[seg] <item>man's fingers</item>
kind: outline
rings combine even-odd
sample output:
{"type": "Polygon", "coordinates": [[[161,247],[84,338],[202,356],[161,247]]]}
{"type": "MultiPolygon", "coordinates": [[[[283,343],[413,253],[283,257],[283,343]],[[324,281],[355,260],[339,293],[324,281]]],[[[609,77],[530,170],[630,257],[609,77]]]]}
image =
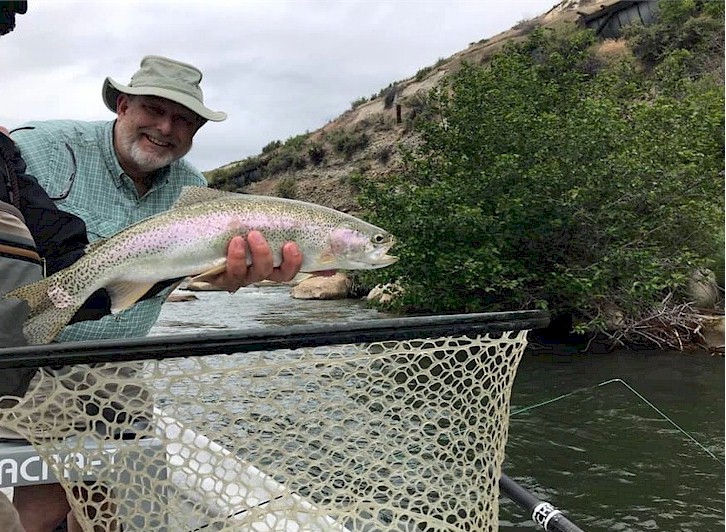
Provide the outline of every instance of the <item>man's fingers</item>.
{"type": "Polygon", "coordinates": [[[244,238],[235,236],[228,245],[226,271],[217,278],[213,284],[221,288],[231,291],[235,291],[240,287],[268,279],[275,282],[286,282],[292,280],[299,271],[303,261],[303,256],[298,246],[293,242],[287,242],[282,249],[282,262],[278,267],[274,267],[274,259],[272,251],[264,236],[259,231],[252,231],[244,238]],[[250,265],[246,264],[248,256],[250,260],[250,265]]]}
{"type": "Polygon", "coordinates": [[[239,277],[244,278],[247,272],[246,255],[246,245],[244,239],[238,235],[232,239],[228,245],[227,252],[227,262],[225,275],[234,278],[239,277]]]}
{"type": "Polygon", "coordinates": [[[273,263],[273,254],[265,238],[257,231],[251,231],[247,236],[247,244],[249,249],[252,262],[247,271],[245,280],[245,284],[248,284],[268,279],[273,272],[274,268],[273,263]]]}
{"type": "Polygon", "coordinates": [[[293,279],[300,269],[303,259],[302,253],[296,243],[292,242],[288,242],[283,246],[282,253],[282,262],[279,267],[274,269],[270,274],[269,279],[276,282],[287,282],[293,279]]]}

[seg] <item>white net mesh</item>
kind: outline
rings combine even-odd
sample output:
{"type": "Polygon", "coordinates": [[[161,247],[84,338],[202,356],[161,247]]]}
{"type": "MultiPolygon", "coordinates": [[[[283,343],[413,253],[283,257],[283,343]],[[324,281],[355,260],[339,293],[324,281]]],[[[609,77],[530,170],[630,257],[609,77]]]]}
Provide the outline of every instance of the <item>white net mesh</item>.
{"type": "Polygon", "coordinates": [[[428,530],[498,530],[498,480],[506,442],[511,386],[526,343],[526,330],[470,338],[464,336],[246,353],[95,366],[71,366],[43,373],[20,404],[0,411],[0,424],[24,434],[47,466],[38,459],[0,470],[2,484],[42,482],[43,468],[61,480],[84,530],[190,531],[195,530],[428,530]]]}

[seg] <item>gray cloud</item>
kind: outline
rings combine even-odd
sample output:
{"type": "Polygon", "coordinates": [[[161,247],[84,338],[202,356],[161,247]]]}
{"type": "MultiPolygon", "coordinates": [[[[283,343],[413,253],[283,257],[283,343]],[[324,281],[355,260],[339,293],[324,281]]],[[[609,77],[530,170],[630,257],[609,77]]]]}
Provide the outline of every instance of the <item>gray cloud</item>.
{"type": "Polygon", "coordinates": [[[138,1],[110,2],[30,0],[27,14],[18,17],[16,31],[0,39],[0,124],[11,128],[31,119],[73,118],[104,121],[112,116],[100,100],[101,83],[107,75],[126,84],[144,54],[161,54],[195,64],[204,71],[205,100],[209,107],[229,113],[227,122],[206,125],[195,138],[195,146],[187,158],[204,171],[257,153],[268,142],[315,130],[347,110],[353,100],[373,95],[390,83],[414,75],[419,69],[466,48],[469,44],[508,29],[522,19],[534,17],[550,9],[556,0],[514,0],[510,2],[451,0],[408,1],[364,0],[252,1],[218,0],[214,2],[182,1],[138,1]]]}

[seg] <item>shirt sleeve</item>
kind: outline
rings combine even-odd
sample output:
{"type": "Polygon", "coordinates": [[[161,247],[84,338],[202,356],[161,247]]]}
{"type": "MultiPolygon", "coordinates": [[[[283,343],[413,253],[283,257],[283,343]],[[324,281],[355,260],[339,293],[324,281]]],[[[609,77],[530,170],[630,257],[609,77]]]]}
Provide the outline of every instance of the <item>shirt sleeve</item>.
{"type": "Polygon", "coordinates": [[[41,126],[31,122],[15,130],[11,134],[12,138],[19,150],[27,166],[29,173],[35,176],[45,176],[50,174],[52,164],[57,158],[57,153],[59,141],[41,126]]]}

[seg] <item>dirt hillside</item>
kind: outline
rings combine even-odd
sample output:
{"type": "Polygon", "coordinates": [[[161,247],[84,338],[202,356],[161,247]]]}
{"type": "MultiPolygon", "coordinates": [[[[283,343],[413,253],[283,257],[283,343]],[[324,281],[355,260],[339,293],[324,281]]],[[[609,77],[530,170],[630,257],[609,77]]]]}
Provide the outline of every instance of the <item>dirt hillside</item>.
{"type": "Polygon", "coordinates": [[[292,197],[325,205],[347,212],[357,212],[356,192],[350,181],[351,174],[360,173],[373,178],[382,178],[395,171],[400,164],[398,145],[411,145],[417,141],[412,127],[413,119],[421,109],[421,95],[426,93],[445,77],[457,71],[463,63],[484,64],[507,43],[523,39],[537,27],[551,27],[561,24],[584,24],[586,19],[633,2],[622,2],[618,0],[564,0],[542,15],[519,23],[514,27],[490,38],[485,38],[448,58],[440,60],[434,65],[422,68],[410,78],[393,82],[370,100],[355,102],[350,110],[310,134],[293,138],[284,143],[274,141],[257,156],[232,163],[206,173],[211,185],[218,188],[257,194],[292,197]]]}

